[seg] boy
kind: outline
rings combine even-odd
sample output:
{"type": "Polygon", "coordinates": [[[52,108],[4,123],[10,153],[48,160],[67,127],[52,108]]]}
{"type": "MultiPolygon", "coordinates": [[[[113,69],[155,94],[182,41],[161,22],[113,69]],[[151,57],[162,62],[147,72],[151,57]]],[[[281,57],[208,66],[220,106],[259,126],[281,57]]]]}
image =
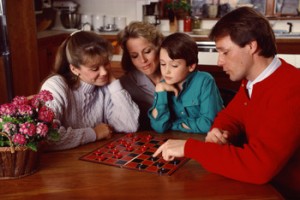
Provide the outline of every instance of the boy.
{"type": "Polygon", "coordinates": [[[175,33],[165,38],[165,39],[162,43],[160,51],[160,62],[161,72],[164,80],[156,85],[155,92],[155,98],[153,104],[148,113],[151,123],[152,128],[157,132],[162,133],[169,129],[174,130],[193,133],[206,133],[209,129],[216,115],[222,108],[222,100],[215,82],[212,76],[207,73],[198,71],[196,70],[198,61],[198,50],[195,42],[189,35],[182,33],[175,33]]]}

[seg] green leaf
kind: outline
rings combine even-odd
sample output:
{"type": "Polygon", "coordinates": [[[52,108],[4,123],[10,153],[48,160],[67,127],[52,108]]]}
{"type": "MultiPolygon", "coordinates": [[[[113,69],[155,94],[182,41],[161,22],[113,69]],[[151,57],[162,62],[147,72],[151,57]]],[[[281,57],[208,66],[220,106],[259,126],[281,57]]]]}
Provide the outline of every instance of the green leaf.
{"type": "Polygon", "coordinates": [[[36,152],[37,150],[37,144],[34,142],[30,142],[26,144],[27,147],[31,149],[31,150],[36,152]]]}
{"type": "Polygon", "coordinates": [[[48,138],[50,141],[54,141],[55,142],[60,140],[60,135],[57,131],[53,130],[50,130],[48,134],[48,138]]]}

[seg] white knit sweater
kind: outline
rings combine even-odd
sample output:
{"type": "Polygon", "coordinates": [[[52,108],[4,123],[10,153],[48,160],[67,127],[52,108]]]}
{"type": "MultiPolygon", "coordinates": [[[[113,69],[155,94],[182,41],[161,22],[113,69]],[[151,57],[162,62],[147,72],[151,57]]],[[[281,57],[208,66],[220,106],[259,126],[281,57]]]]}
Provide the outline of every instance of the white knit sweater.
{"type": "Polygon", "coordinates": [[[60,141],[50,145],[48,150],[57,150],[68,149],[91,142],[96,141],[96,135],[93,128],[100,123],[106,123],[113,127],[116,132],[134,132],[138,130],[138,125],[139,110],[136,104],[132,100],[130,96],[126,90],[122,88],[119,80],[115,80],[110,84],[106,86],[100,87],[81,82],[80,87],[74,90],[70,89],[62,77],[58,75],[55,75],[47,80],[42,86],[41,90],[47,90],[51,92],[54,98],[55,99],[48,104],[54,111],[58,120],[60,120],[62,126],[59,131],[61,137],[60,141]]]}

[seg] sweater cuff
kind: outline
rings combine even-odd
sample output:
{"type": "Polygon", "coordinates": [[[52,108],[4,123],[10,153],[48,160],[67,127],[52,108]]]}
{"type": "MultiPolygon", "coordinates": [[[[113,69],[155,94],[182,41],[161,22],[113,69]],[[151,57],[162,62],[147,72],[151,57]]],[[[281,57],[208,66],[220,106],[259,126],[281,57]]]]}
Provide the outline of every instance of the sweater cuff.
{"type": "Polygon", "coordinates": [[[122,87],[119,79],[116,80],[112,82],[108,85],[108,89],[111,94],[115,92],[120,91],[124,88],[122,87]]]}
{"type": "Polygon", "coordinates": [[[85,144],[96,141],[97,138],[96,137],[95,131],[91,128],[87,128],[85,132],[85,138],[84,142],[85,144]]]}
{"type": "Polygon", "coordinates": [[[155,107],[157,105],[164,105],[168,104],[167,97],[167,92],[165,91],[161,92],[155,92],[154,99],[155,103],[155,107]]]}
{"type": "Polygon", "coordinates": [[[184,153],[185,157],[192,158],[194,158],[194,154],[199,154],[199,153],[201,154],[202,153],[200,149],[201,149],[201,146],[205,143],[201,141],[195,139],[189,138],[186,142],[184,148],[184,153]]]}

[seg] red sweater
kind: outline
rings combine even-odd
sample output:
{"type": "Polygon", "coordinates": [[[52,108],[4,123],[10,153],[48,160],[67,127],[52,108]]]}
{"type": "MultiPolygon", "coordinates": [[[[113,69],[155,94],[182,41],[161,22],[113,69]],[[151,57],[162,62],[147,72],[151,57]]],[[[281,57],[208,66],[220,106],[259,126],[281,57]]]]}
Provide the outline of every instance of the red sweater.
{"type": "Polygon", "coordinates": [[[260,184],[266,183],[271,181],[282,189],[292,191],[300,196],[300,71],[294,67],[281,60],[282,64],[276,71],[264,80],[254,85],[251,99],[248,98],[246,86],[247,80],[243,81],[237,94],[227,107],[218,114],[212,127],[216,127],[228,131],[237,135],[245,132],[246,142],[240,147],[232,145],[220,145],[213,143],[206,143],[192,139],[188,140],[185,146],[185,156],[197,160],[205,168],[209,171],[215,173],[237,180],[251,183],[260,184]]]}

